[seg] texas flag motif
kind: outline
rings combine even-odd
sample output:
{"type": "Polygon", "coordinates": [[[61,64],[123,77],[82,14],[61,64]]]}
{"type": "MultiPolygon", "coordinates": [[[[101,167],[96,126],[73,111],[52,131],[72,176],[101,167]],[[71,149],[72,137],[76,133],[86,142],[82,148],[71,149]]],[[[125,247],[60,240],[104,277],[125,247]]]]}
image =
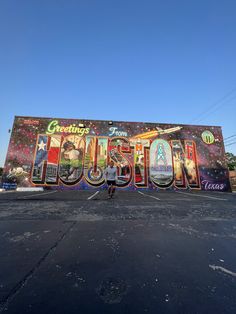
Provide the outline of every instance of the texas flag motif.
{"type": "Polygon", "coordinates": [[[50,147],[48,151],[48,155],[47,159],[48,163],[57,165],[58,163],[59,157],[59,153],[61,141],[61,137],[59,136],[54,136],[50,138],[50,147]]]}
{"type": "Polygon", "coordinates": [[[42,162],[46,160],[47,160],[47,154],[48,156],[47,150],[48,138],[49,137],[40,135],[38,138],[37,148],[35,162],[35,166],[41,166],[42,162]]]}
{"type": "Polygon", "coordinates": [[[46,161],[51,164],[58,164],[59,156],[59,152],[60,148],[61,140],[60,136],[55,136],[51,137],[45,136],[40,135],[38,139],[36,157],[35,162],[35,166],[41,166],[42,162],[46,161]]]}

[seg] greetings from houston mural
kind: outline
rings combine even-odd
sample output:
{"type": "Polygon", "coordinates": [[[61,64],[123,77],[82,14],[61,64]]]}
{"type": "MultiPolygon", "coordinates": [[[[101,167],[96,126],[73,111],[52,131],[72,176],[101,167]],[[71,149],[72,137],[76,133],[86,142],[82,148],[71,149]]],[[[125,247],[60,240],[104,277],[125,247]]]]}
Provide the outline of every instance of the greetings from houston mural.
{"type": "Polygon", "coordinates": [[[25,117],[16,117],[14,123],[4,169],[3,184],[7,187],[16,185],[21,187],[40,186],[63,189],[79,189],[106,188],[104,170],[111,159],[117,167],[118,175],[117,187],[125,189],[165,189],[169,188],[180,189],[190,188],[195,189],[225,191],[230,190],[227,167],[224,156],[224,149],[221,128],[214,126],[197,126],[134,122],[105,121],[25,117]]]}

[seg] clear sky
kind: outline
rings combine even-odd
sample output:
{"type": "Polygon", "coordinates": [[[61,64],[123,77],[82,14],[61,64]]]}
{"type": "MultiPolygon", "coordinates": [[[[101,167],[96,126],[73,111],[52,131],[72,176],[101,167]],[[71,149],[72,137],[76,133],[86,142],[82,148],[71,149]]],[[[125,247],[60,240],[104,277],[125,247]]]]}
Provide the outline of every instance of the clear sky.
{"type": "MultiPolygon", "coordinates": [[[[14,115],[42,116],[68,118],[106,119],[117,120],[222,125],[225,138],[236,133],[236,0],[161,0],[121,0],[117,1],[109,0],[43,0],[39,1],[25,0],[0,0],[0,167],[4,162],[9,138],[8,129],[12,127],[14,115]]],[[[236,153],[236,144],[229,146],[227,150],[236,153]]]]}

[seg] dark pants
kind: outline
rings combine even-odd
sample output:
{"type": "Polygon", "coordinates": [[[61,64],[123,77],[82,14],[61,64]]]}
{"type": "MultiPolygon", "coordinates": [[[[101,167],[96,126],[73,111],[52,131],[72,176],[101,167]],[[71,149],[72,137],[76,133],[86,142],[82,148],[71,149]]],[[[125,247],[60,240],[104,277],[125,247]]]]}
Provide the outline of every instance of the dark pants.
{"type": "Polygon", "coordinates": [[[107,180],[108,189],[108,193],[109,195],[113,195],[115,192],[116,181],[114,180],[107,180]]]}

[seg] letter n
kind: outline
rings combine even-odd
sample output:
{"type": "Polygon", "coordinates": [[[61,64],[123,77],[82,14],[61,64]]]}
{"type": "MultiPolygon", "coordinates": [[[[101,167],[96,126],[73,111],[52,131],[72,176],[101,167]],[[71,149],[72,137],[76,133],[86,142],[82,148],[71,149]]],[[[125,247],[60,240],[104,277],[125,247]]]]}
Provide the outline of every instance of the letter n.
{"type": "Polygon", "coordinates": [[[196,148],[194,141],[188,140],[184,141],[184,149],[180,140],[171,140],[172,147],[173,159],[175,179],[175,186],[181,188],[185,188],[187,185],[192,188],[200,188],[200,182],[199,178],[197,161],[196,148]]]}

